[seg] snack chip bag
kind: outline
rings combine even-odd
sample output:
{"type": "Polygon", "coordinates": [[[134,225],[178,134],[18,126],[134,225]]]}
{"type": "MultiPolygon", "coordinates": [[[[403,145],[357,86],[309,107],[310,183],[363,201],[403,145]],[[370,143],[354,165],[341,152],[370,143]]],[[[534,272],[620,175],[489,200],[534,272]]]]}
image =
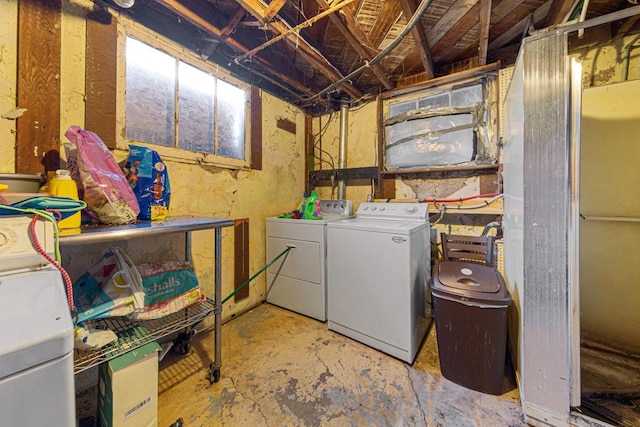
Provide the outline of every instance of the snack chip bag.
{"type": "Polygon", "coordinates": [[[149,148],[143,146],[129,145],[130,151],[129,155],[125,164],[125,175],[137,199],[140,211],[137,219],[146,220],[164,220],[168,215],[170,196],[170,187],[169,178],[165,164],[161,159],[157,152],[149,148]]]}

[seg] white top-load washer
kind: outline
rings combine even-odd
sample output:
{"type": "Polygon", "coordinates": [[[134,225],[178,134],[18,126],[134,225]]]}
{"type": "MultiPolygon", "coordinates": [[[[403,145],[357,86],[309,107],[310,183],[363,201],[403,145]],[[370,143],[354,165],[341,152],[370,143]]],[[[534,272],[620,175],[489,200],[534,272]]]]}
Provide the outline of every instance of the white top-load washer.
{"type": "MultiPolygon", "coordinates": [[[[3,270],[0,274],[0,424],[8,426],[35,427],[47,426],[56,427],[75,426],[75,395],[73,371],[73,326],[61,274],[33,250],[28,235],[29,216],[0,217],[0,262],[3,270]],[[16,268],[11,271],[3,269],[10,265],[16,268]]],[[[50,223],[38,220],[37,233],[40,242],[48,251],[53,249],[53,229],[50,223]]]]}
{"type": "Polygon", "coordinates": [[[320,200],[324,219],[314,220],[275,218],[266,218],[266,258],[268,262],[284,251],[289,245],[293,248],[275,262],[267,270],[267,302],[322,321],[327,320],[326,287],[326,225],[334,221],[353,217],[353,205],[351,200],[320,200]]]}
{"type": "Polygon", "coordinates": [[[412,364],[432,319],[427,287],[430,276],[430,236],[427,205],[416,203],[375,203],[367,202],[360,205],[355,218],[330,223],[327,227],[328,315],[328,328],[412,364]]]}

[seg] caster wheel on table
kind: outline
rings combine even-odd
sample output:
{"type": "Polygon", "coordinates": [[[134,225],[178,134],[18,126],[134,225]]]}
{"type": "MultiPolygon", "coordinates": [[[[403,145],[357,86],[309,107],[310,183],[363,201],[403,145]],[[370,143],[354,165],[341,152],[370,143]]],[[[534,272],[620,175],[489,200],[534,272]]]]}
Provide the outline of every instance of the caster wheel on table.
{"type": "Polygon", "coordinates": [[[220,368],[215,368],[213,364],[211,364],[209,368],[209,372],[208,377],[211,385],[212,384],[217,383],[220,379],[220,368]]]}

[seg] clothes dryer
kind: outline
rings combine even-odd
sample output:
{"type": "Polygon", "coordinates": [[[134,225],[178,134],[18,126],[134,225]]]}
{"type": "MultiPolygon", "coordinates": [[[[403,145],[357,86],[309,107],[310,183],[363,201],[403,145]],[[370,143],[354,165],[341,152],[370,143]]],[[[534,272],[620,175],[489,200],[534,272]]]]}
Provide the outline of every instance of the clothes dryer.
{"type": "Polygon", "coordinates": [[[367,203],[360,204],[356,218],[332,222],[327,225],[328,316],[328,328],[411,364],[423,340],[431,320],[431,306],[427,290],[430,273],[430,236],[427,205],[415,203],[367,203]]]}
{"type": "Polygon", "coordinates": [[[270,266],[267,270],[267,302],[322,321],[327,320],[326,287],[326,225],[334,221],[353,217],[353,205],[351,200],[320,200],[324,219],[316,220],[273,218],[266,218],[266,257],[269,262],[288,247],[293,247],[290,251],[270,266]]]}

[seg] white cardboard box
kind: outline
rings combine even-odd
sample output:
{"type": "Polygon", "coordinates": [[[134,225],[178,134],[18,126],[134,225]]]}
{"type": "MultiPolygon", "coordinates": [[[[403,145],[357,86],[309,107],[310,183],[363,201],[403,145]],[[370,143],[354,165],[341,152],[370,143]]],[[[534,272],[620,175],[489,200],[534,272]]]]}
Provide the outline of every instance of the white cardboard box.
{"type": "Polygon", "coordinates": [[[155,342],[151,342],[136,349],[126,353],[100,365],[99,372],[99,407],[98,414],[100,427],[157,427],[158,365],[158,351],[162,348],[155,342]]]}

